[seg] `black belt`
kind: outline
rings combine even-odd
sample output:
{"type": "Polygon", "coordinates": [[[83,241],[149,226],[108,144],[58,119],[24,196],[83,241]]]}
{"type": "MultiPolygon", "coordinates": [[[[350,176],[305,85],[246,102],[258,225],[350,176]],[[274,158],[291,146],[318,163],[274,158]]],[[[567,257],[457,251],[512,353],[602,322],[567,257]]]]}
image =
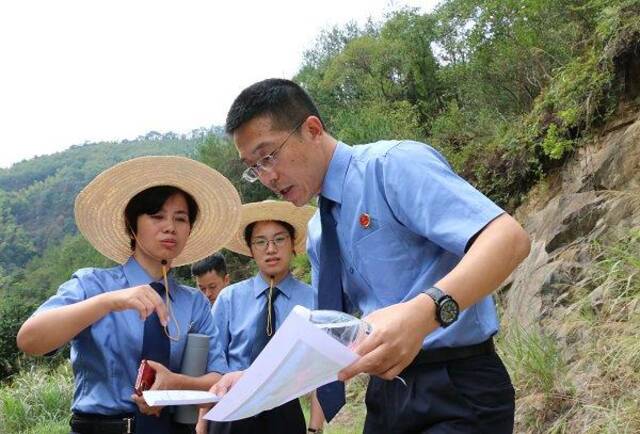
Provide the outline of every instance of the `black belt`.
{"type": "Polygon", "coordinates": [[[468,358],[481,355],[486,355],[495,353],[495,348],[493,338],[489,338],[489,339],[478,344],[460,347],[445,347],[426,350],[422,349],[410,364],[409,367],[438,363],[468,358]]]}
{"type": "Polygon", "coordinates": [[[135,434],[135,418],[133,414],[108,415],[92,414],[74,412],[71,418],[70,423],[71,428],[74,433],[83,434],[135,434]]]}

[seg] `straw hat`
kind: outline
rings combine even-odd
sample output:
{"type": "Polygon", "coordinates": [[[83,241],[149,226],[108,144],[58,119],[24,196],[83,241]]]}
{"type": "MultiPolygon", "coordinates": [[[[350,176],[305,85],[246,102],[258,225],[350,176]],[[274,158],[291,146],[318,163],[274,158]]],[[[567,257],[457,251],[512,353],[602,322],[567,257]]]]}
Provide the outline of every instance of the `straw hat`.
{"type": "Polygon", "coordinates": [[[297,207],[289,202],[270,200],[261,201],[242,205],[240,221],[239,227],[225,248],[246,256],[252,256],[251,252],[245,241],[244,234],[244,230],[249,224],[260,221],[282,221],[291,224],[295,230],[295,243],[294,247],[297,252],[304,252],[306,247],[307,224],[317,208],[308,205],[301,207],[297,207]]]}
{"type": "Polygon", "coordinates": [[[80,231],[96,250],[105,256],[119,263],[125,263],[132,253],[129,234],[125,226],[125,209],[130,200],[137,194],[151,187],[166,185],[176,187],[188,193],[193,197],[199,208],[199,213],[184,250],[172,262],[173,267],[188,264],[208,256],[225,245],[234,233],[239,222],[241,204],[238,193],[228,179],[215,170],[204,164],[185,157],[169,156],[151,156],[137,158],[120,163],[104,171],[94,178],[77,196],[75,202],[75,220],[80,231]]]}

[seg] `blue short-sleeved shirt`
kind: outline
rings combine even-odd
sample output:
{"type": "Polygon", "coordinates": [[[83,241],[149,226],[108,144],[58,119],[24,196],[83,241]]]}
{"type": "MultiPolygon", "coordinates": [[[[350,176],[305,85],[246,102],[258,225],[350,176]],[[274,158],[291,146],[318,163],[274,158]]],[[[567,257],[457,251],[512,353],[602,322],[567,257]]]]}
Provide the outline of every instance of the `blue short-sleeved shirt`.
{"type": "MultiPolygon", "coordinates": [[[[430,146],[412,141],[382,141],[377,143],[350,147],[339,141],[324,179],[321,194],[337,203],[332,210],[336,222],[342,268],[343,287],[353,308],[365,315],[381,308],[411,299],[437,282],[456,266],[464,254],[470,240],[490,222],[504,212],[498,206],[453,172],[446,160],[430,146]],[[369,215],[370,225],[365,228],[360,221],[360,216],[369,215]]],[[[483,342],[498,331],[498,321],[492,297],[488,296],[462,312],[458,320],[446,329],[439,328],[426,337],[424,348],[455,347],[483,342]]],[[[307,248],[312,266],[312,283],[317,289],[321,227],[318,211],[309,223],[307,248]]]]}
{"type": "MultiPolygon", "coordinates": [[[[222,373],[247,369],[251,363],[251,349],[256,335],[259,319],[267,299],[268,281],[259,273],[253,277],[226,287],[220,293],[213,306],[211,311],[215,326],[216,357],[214,371],[222,373]]],[[[275,300],[274,307],[276,318],[276,331],[296,304],[312,309],[316,306],[316,296],[312,287],[296,279],[290,274],[277,285],[281,292],[275,300]]]]}
{"type": "MultiPolygon", "coordinates": [[[[109,415],[135,411],[137,406],[131,399],[142,352],[144,321],[140,319],[138,311],[132,309],[119,312],[111,312],[88,327],[71,340],[71,359],[75,380],[75,390],[72,411],[109,415]]],[[[34,314],[79,302],[100,294],[149,283],[153,281],[135,259],[130,258],[127,263],[108,269],[89,268],[78,270],[70,280],[61,285],[56,294],[39,307],[34,314]]],[[[169,277],[172,312],[180,326],[179,341],[170,340],[170,369],[175,372],[179,370],[186,341],[188,332],[213,335],[213,323],[210,313],[210,303],[199,290],[178,284],[169,277]]],[[[208,372],[213,371],[213,345],[209,345],[208,372]]],[[[171,336],[177,336],[178,332],[172,317],[168,327],[171,336]]]]}

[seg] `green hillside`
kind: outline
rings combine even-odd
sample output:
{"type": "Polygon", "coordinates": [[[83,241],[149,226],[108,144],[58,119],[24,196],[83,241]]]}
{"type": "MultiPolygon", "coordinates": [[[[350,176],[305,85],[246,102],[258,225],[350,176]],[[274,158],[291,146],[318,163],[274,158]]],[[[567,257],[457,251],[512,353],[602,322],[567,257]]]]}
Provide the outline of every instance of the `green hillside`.
{"type": "Polygon", "coordinates": [[[65,151],[20,162],[7,169],[0,169],[0,263],[7,273],[24,266],[35,255],[40,255],[47,247],[57,244],[66,236],[76,234],[76,230],[73,218],[73,204],[76,195],[89,181],[104,169],[125,160],[144,155],[183,155],[192,156],[197,148],[204,140],[204,134],[192,138],[180,137],[172,133],[164,134],[150,133],[133,141],[92,143],[80,146],[74,146],[65,151]]]}

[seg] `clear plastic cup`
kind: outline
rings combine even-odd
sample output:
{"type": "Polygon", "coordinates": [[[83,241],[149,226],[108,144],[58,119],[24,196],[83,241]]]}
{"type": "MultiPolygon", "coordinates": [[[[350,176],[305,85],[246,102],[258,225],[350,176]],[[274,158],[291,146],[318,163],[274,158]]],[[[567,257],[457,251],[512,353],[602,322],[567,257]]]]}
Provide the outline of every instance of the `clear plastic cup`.
{"type": "MultiPolygon", "coordinates": [[[[373,329],[371,325],[365,321],[343,312],[330,310],[312,310],[304,309],[305,316],[309,321],[317,326],[349,348],[353,348],[363,340],[373,329]]],[[[402,377],[396,376],[395,378],[402,382],[405,387],[408,385],[402,377]]],[[[302,306],[296,306],[297,309],[302,306]]]]}
{"type": "Polygon", "coordinates": [[[312,310],[310,313],[309,321],[317,326],[346,346],[350,348],[354,347],[359,343],[370,333],[372,329],[371,325],[364,321],[346,313],[332,310],[312,310]]]}

